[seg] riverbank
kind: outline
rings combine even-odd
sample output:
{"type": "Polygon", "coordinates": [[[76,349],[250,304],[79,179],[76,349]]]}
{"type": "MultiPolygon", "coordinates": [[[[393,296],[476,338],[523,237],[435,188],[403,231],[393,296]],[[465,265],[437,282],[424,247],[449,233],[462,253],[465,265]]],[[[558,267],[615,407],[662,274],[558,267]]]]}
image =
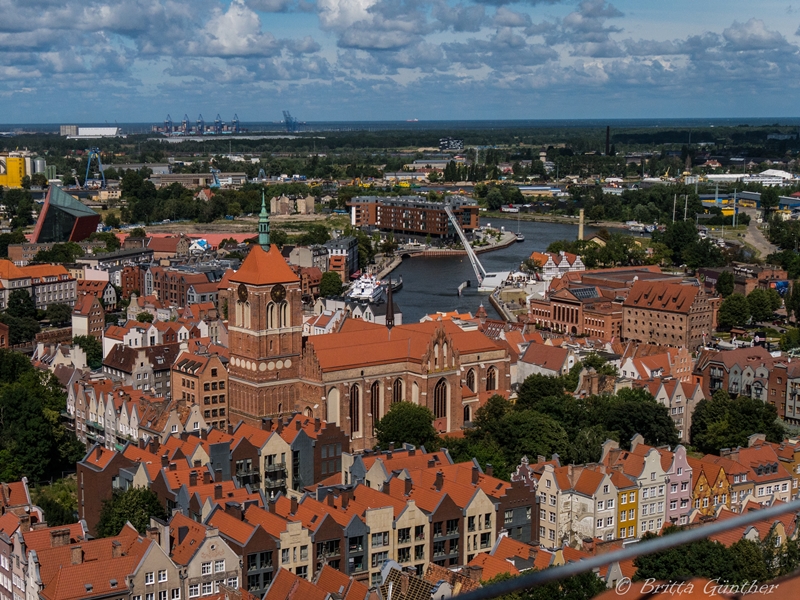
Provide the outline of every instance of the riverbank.
{"type": "MultiPolygon", "coordinates": [[[[556,215],[551,215],[539,213],[506,213],[494,211],[490,211],[479,214],[482,221],[490,219],[519,220],[525,222],[530,222],[553,223],[578,226],[579,222],[578,216],[556,215]]],[[[599,221],[592,221],[586,220],[584,225],[598,228],[617,229],[624,229],[625,225],[623,222],[599,221]]]]}

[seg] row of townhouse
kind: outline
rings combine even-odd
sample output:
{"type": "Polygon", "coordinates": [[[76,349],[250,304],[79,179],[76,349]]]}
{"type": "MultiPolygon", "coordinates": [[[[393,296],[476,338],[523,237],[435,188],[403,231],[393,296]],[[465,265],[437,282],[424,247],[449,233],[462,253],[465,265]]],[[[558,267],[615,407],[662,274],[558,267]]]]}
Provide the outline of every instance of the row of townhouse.
{"type": "Polygon", "coordinates": [[[28,293],[34,301],[37,309],[44,310],[52,304],[65,304],[72,307],[77,297],[76,280],[64,266],[47,264],[18,267],[10,260],[0,260],[0,310],[7,308],[9,295],[16,290],[22,290],[28,293]]]}
{"type": "Polygon", "coordinates": [[[117,346],[121,345],[134,348],[141,348],[172,343],[182,343],[194,339],[207,339],[214,344],[219,342],[220,328],[218,320],[214,318],[198,316],[204,313],[201,306],[194,305],[185,310],[181,317],[173,321],[163,321],[157,320],[152,323],[144,323],[134,319],[126,321],[123,325],[112,325],[105,329],[103,340],[103,354],[105,358],[117,346]]]}
{"type": "Polygon", "coordinates": [[[757,346],[733,350],[701,352],[697,359],[694,371],[695,379],[702,387],[704,393],[709,397],[719,390],[725,390],[733,397],[744,396],[760,400],[775,406],[779,417],[788,423],[795,425],[800,424],[800,363],[788,356],[774,356],[763,347],[757,346]]]}
{"type": "MultiPolygon", "coordinates": [[[[446,452],[430,453],[410,447],[384,453],[353,456],[337,454],[339,442],[330,436],[311,440],[318,453],[305,455],[300,464],[329,463],[337,472],[315,485],[313,471],[300,490],[294,490],[295,480],[289,481],[287,491],[258,486],[252,467],[273,454],[259,456],[257,451],[272,452],[280,440],[297,442],[298,453],[308,429],[315,430],[316,422],[298,417],[269,432],[263,446],[256,446],[263,438],[209,429],[205,438],[196,436],[168,437],[165,443],[127,444],[121,452],[95,446],[78,466],[80,516],[86,519],[89,531],[94,531],[100,503],[115,489],[138,486],[151,488],[170,510],[218,529],[240,556],[243,565],[242,580],[253,594],[262,595],[280,566],[309,579],[326,564],[371,584],[377,584],[384,561],[392,559],[421,573],[430,562],[447,568],[466,564],[478,554],[490,551],[501,533],[530,543],[537,526],[536,498],[524,483],[507,483],[481,471],[476,463],[453,464],[446,452]]],[[[287,476],[294,469],[286,466],[287,476]]]]}

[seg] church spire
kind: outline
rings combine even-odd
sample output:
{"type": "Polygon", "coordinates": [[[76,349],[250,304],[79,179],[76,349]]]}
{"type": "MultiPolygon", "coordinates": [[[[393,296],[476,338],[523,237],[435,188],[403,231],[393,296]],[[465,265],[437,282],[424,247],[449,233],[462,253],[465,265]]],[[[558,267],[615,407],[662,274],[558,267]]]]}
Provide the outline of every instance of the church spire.
{"type": "Polygon", "coordinates": [[[258,234],[259,232],[259,244],[264,250],[269,251],[270,246],[268,213],[266,208],[264,191],[262,189],[262,202],[261,211],[259,215],[258,234]]]}
{"type": "Polygon", "coordinates": [[[394,307],[392,295],[392,282],[389,278],[387,288],[387,294],[386,317],[386,325],[390,332],[394,326],[394,307]]]}

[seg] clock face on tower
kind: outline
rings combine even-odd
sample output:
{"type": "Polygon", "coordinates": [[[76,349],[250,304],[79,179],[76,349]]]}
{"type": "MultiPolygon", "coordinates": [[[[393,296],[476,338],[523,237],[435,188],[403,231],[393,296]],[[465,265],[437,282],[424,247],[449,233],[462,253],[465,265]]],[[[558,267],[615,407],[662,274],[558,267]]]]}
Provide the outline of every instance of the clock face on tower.
{"type": "Polygon", "coordinates": [[[238,286],[237,294],[238,292],[238,297],[240,301],[244,302],[247,300],[248,296],[248,291],[246,286],[243,283],[238,286]]]}
{"type": "Polygon", "coordinates": [[[279,283],[272,288],[271,292],[271,296],[272,300],[276,302],[280,302],[284,300],[286,296],[286,290],[284,286],[279,283]]]}

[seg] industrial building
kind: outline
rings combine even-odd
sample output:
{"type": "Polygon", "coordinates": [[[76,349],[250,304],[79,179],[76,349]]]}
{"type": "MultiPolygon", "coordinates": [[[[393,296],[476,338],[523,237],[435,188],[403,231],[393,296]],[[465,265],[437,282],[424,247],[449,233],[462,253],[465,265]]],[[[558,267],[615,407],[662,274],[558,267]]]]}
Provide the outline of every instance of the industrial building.
{"type": "MultiPolygon", "coordinates": [[[[351,223],[355,226],[374,226],[382,230],[405,234],[439,237],[447,237],[455,234],[444,207],[444,203],[431,201],[421,196],[386,197],[364,196],[353,198],[349,204],[351,208],[351,223]]],[[[461,227],[467,233],[476,230],[479,225],[479,211],[477,203],[472,199],[461,196],[449,196],[448,200],[461,227]]]]}
{"type": "Polygon", "coordinates": [[[100,215],[60,188],[52,185],[47,192],[44,204],[36,224],[33,241],[37,243],[61,243],[69,241],[78,242],[87,238],[96,231],[100,220],[100,215]]]}
{"type": "Polygon", "coordinates": [[[122,134],[120,128],[116,127],[87,127],[72,125],[60,125],[60,135],[69,138],[91,138],[120,137],[122,134]]]}

